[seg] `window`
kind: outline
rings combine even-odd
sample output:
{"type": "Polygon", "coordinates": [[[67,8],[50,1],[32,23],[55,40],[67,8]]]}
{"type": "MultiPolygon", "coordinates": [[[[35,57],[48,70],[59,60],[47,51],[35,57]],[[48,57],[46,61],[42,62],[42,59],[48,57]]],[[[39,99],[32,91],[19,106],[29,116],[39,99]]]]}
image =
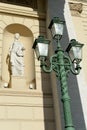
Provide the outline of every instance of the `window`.
{"type": "Polygon", "coordinates": [[[36,9],[37,9],[37,0],[0,0],[0,2],[11,4],[13,4],[23,6],[30,7],[36,9]]]}

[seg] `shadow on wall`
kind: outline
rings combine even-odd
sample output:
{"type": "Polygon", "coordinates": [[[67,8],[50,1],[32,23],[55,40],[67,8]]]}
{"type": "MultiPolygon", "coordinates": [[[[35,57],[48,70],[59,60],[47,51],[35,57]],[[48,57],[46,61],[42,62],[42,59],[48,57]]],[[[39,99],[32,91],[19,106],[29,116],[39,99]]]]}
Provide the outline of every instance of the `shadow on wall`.
{"type": "MultiPolygon", "coordinates": [[[[73,123],[75,127],[75,129],[84,130],[86,129],[84,121],[84,119],[82,107],[80,95],[79,91],[78,86],[77,80],[75,75],[70,74],[68,78],[69,94],[71,98],[71,109],[72,113],[73,123]]],[[[52,1],[54,0],[48,0],[46,7],[47,5],[47,11],[48,11],[46,15],[47,15],[46,22],[46,23],[48,27],[50,22],[49,19],[51,20],[54,17],[59,17],[64,20],[64,10],[65,0],[58,0],[52,1]]],[[[44,78],[44,73],[42,73],[42,86],[43,84],[42,88],[44,95],[46,92],[46,90],[47,88],[52,95],[52,93],[51,87],[54,87],[52,86],[51,85],[51,79],[46,77],[50,77],[47,75],[49,74],[45,75],[46,82],[50,82],[45,86],[45,83],[46,85],[44,78]]],[[[60,42],[61,42],[61,45],[64,50],[67,48],[69,41],[69,39],[66,26],[65,25],[63,36],[60,42]]],[[[57,79],[57,84],[59,96],[60,102],[60,109],[61,111],[60,116],[61,114],[62,129],[66,129],[64,127],[64,119],[62,106],[61,99],[61,95],[60,84],[58,80],[57,79]]],[[[49,125],[45,119],[45,129],[46,130],[46,129],[51,130],[56,128],[54,126],[50,128],[51,124],[52,125],[50,121],[49,123],[49,125]]],[[[40,29],[40,35],[43,35],[47,37],[46,35],[46,31],[44,34],[40,29]]],[[[44,116],[46,120],[47,114],[47,113],[44,108],[44,116]]],[[[54,51],[56,47],[56,46],[54,43],[53,45],[54,51]]],[[[47,33],[48,37],[50,37],[49,35],[50,32],[47,33]]],[[[46,103],[45,99],[44,101],[43,100],[44,104],[46,103]]],[[[40,28],[42,26],[41,22],[40,24],[40,28]]],[[[54,118],[53,120],[52,124],[54,122],[54,118]]]]}

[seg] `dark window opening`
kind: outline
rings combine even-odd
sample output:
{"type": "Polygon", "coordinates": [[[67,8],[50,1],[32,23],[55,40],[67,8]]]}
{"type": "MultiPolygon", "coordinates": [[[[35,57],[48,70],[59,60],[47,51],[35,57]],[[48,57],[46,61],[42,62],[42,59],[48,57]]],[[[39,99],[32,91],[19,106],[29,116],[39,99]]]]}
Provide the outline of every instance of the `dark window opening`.
{"type": "Polygon", "coordinates": [[[37,0],[0,0],[0,2],[11,4],[23,6],[30,7],[36,9],[37,9],[37,0]]]}

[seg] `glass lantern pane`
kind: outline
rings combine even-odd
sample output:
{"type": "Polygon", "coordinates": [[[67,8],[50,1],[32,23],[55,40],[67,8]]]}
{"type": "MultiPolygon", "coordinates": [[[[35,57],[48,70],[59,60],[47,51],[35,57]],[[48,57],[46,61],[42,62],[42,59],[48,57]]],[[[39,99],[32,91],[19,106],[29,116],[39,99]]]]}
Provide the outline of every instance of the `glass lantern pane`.
{"type": "Polygon", "coordinates": [[[70,49],[69,54],[69,55],[71,59],[72,62],[74,60],[74,56],[73,49],[70,49]]]}
{"type": "Polygon", "coordinates": [[[36,46],[35,50],[37,58],[39,59],[39,55],[40,56],[38,47],[36,46]]]}
{"type": "Polygon", "coordinates": [[[74,59],[78,59],[81,60],[82,58],[82,53],[81,48],[77,47],[72,47],[70,50],[69,54],[71,58],[72,62],[74,59]]]}
{"type": "Polygon", "coordinates": [[[54,23],[51,30],[52,32],[53,37],[56,35],[62,35],[63,33],[63,24],[54,23]]]}
{"type": "Polygon", "coordinates": [[[48,54],[48,44],[41,43],[37,43],[39,44],[37,45],[39,49],[39,55],[41,56],[45,56],[45,58],[48,54]]]}
{"type": "Polygon", "coordinates": [[[73,47],[73,50],[75,58],[82,59],[81,48],[77,47],[73,47]]]}

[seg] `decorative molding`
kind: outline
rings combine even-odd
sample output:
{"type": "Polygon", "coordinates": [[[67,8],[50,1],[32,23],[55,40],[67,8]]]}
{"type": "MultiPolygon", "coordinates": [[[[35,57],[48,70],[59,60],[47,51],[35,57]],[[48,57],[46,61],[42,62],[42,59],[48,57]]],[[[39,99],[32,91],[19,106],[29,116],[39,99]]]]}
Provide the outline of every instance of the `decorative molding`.
{"type": "Polygon", "coordinates": [[[38,11],[34,11],[32,8],[26,7],[26,8],[22,6],[18,6],[9,4],[3,3],[0,2],[0,12],[2,13],[6,13],[11,14],[24,16],[29,17],[37,18],[41,19],[45,19],[45,13],[38,13],[38,11]]]}
{"type": "Polygon", "coordinates": [[[53,107],[53,105],[52,98],[53,98],[51,93],[47,94],[43,94],[43,92],[39,92],[36,90],[18,90],[20,91],[13,89],[3,88],[2,90],[0,87],[0,98],[1,96],[0,101],[0,106],[20,106],[24,107],[22,106],[26,107],[24,106],[31,107],[44,107],[42,106],[47,107],[53,107]],[[44,103],[43,105],[43,101],[44,99],[44,103]],[[11,97],[11,101],[10,99],[11,97]],[[31,101],[32,99],[32,103],[31,101]]]}
{"type": "Polygon", "coordinates": [[[8,103],[4,102],[0,102],[0,106],[14,106],[27,107],[42,107],[49,108],[53,108],[53,104],[49,104],[48,102],[48,104],[44,104],[40,103],[39,105],[39,103],[35,104],[31,103],[33,104],[27,103],[14,103],[12,102],[8,103]]]}
{"type": "Polygon", "coordinates": [[[70,0],[68,1],[77,2],[87,2],[87,0],[70,0]]]}
{"type": "Polygon", "coordinates": [[[34,9],[37,9],[37,0],[20,0],[22,1],[18,0],[0,0],[0,2],[10,4],[23,6],[28,7],[30,7],[34,9]]]}
{"type": "Polygon", "coordinates": [[[69,2],[69,6],[71,11],[71,15],[76,16],[80,16],[81,12],[82,14],[83,8],[83,4],[81,3],[75,3],[69,2]]]}
{"type": "Polygon", "coordinates": [[[32,90],[28,89],[30,90],[26,89],[22,90],[18,89],[16,90],[12,88],[0,88],[0,96],[12,96],[25,97],[38,97],[51,98],[52,96],[52,94],[50,93],[46,93],[40,92],[34,89],[32,90]]]}

